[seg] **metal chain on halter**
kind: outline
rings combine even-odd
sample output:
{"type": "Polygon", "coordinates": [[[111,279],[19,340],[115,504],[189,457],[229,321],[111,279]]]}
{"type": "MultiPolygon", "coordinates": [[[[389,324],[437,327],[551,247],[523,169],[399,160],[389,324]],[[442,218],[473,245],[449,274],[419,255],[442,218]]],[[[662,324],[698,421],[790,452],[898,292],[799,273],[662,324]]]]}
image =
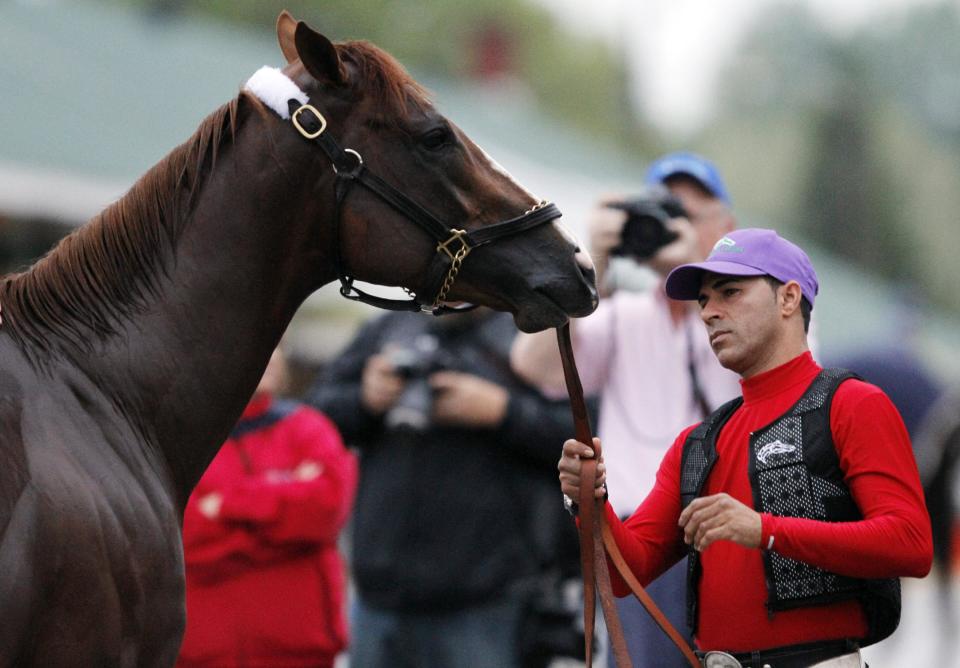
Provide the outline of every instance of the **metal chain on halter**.
{"type": "MultiPolygon", "coordinates": [[[[432,304],[432,309],[437,309],[445,300],[457,277],[463,260],[472,249],[467,243],[463,237],[467,234],[466,230],[458,229],[451,229],[452,235],[445,241],[437,245],[437,252],[445,252],[451,259],[451,266],[446,275],[441,288],[432,304]],[[460,241],[462,247],[452,254],[448,246],[455,241],[460,241]]],[[[548,205],[547,200],[541,200],[522,215],[528,215],[548,205]]]]}
{"type": "Polygon", "coordinates": [[[457,229],[453,229],[451,237],[437,246],[437,252],[444,251],[451,259],[451,265],[447,273],[441,288],[436,297],[432,305],[433,310],[438,308],[445,299],[453,285],[459,272],[463,259],[468,255],[471,249],[463,238],[467,230],[457,229]],[[456,240],[460,240],[461,246],[455,253],[451,253],[448,245],[456,240]]]}

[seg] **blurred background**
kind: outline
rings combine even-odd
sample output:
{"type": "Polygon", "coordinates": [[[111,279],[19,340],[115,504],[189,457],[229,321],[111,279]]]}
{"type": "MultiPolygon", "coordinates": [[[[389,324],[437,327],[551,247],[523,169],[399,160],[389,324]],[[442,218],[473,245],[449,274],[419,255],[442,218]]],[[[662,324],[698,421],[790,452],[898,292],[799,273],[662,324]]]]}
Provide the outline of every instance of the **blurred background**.
{"type": "MultiPolygon", "coordinates": [[[[587,213],[598,196],[637,191],[646,162],[661,152],[686,148],[710,156],[725,175],[742,226],[774,227],[810,250],[824,289],[815,314],[822,362],[848,364],[889,391],[921,444],[926,413],[960,381],[960,43],[960,0],[726,0],[714,3],[691,0],[355,0],[255,0],[0,0],[0,274],[23,269],[67,233],[124,193],[136,178],[192,132],[204,116],[232,97],[259,65],[282,65],[273,28],[283,7],[334,39],[369,39],[391,52],[434,93],[438,106],[531,190],[558,203],[568,225],[583,236],[587,213]]],[[[340,299],[332,287],[314,295],[297,316],[287,338],[288,351],[303,385],[373,311],[340,299]]],[[[905,583],[910,592],[902,632],[873,651],[871,666],[932,665],[944,642],[957,641],[937,632],[947,619],[941,580],[905,583]]],[[[926,476],[934,476],[945,458],[935,443],[917,455],[926,476]]],[[[947,421],[960,411],[940,407],[947,421]]]]}

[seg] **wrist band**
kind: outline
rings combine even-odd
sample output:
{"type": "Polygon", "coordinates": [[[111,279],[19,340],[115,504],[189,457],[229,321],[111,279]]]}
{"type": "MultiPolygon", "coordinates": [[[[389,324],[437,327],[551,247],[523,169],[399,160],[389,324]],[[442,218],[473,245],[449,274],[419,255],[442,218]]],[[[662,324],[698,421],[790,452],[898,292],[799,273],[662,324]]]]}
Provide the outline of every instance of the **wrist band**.
{"type": "MultiPolygon", "coordinates": [[[[565,494],[563,496],[563,504],[566,511],[573,517],[577,517],[579,510],[579,504],[571,498],[565,494]]],[[[604,492],[603,499],[604,502],[608,502],[609,496],[606,484],[603,484],[602,488],[604,492]]]]}

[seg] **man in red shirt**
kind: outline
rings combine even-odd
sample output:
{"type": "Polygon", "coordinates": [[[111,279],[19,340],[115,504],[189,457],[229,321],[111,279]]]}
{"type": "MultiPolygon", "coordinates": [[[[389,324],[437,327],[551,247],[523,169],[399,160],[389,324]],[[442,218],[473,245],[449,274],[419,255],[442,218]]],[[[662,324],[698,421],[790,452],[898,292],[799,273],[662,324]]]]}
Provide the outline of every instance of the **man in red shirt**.
{"type": "Polygon", "coordinates": [[[344,447],[338,430],[326,416],[305,405],[277,397],[286,379],[286,364],[279,348],[272,356],[260,384],[230,436],[199,481],[186,506],[183,531],[186,578],[187,627],[176,668],[333,668],[337,654],[347,646],[347,631],[345,615],[346,577],[336,541],[351,509],[357,478],[356,458],[344,447]]]}
{"type": "MultiPolygon", "coordinates": [[[[690,552],[688,618],[708,665],[784,668],[859,665],[858,647],[883,639],[896,628],[900,613],[899,576],[926,576],[932,561],[931,531],[915,462],[904,424],[889,399],[878,389],[841,370],[823,369],[812,359],[805,336],[818,285],[812,265],[803,250],[769,230],[745,229],[725,235],[704,262],[680,266],[669,275],[664,288],[671,299],[698,300],[712,349],[723,366],[741,375],[742,395],[678,436],[661,463],[654,488],[632,517],[622,523],[607,506],[607,520],[628,564],[641,582],[649,582],[690,552]]],[[[594,456],[588,445],[567,440],[559,466],[563,494],[577,499],[581,458],[594,456]]],[[[605,468],[598,464],[597,496],[604,495],[605,468]]],[[[630,591],[614,571],[614,592],[623,596],[630,591]]]]}

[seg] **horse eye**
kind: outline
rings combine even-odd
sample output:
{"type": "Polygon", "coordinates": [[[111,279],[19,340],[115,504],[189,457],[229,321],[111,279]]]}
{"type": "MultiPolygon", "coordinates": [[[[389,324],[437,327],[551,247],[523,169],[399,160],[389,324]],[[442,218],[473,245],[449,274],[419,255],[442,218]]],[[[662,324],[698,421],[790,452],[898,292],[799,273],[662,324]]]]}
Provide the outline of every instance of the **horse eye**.
{"type": "Polygon", "coordinates": [[[428,132],[421,137],[421,143],[427,150],[438,150],[453,143],[453,135],[449,128],[445,127],[436,128],[428,132]]]}

